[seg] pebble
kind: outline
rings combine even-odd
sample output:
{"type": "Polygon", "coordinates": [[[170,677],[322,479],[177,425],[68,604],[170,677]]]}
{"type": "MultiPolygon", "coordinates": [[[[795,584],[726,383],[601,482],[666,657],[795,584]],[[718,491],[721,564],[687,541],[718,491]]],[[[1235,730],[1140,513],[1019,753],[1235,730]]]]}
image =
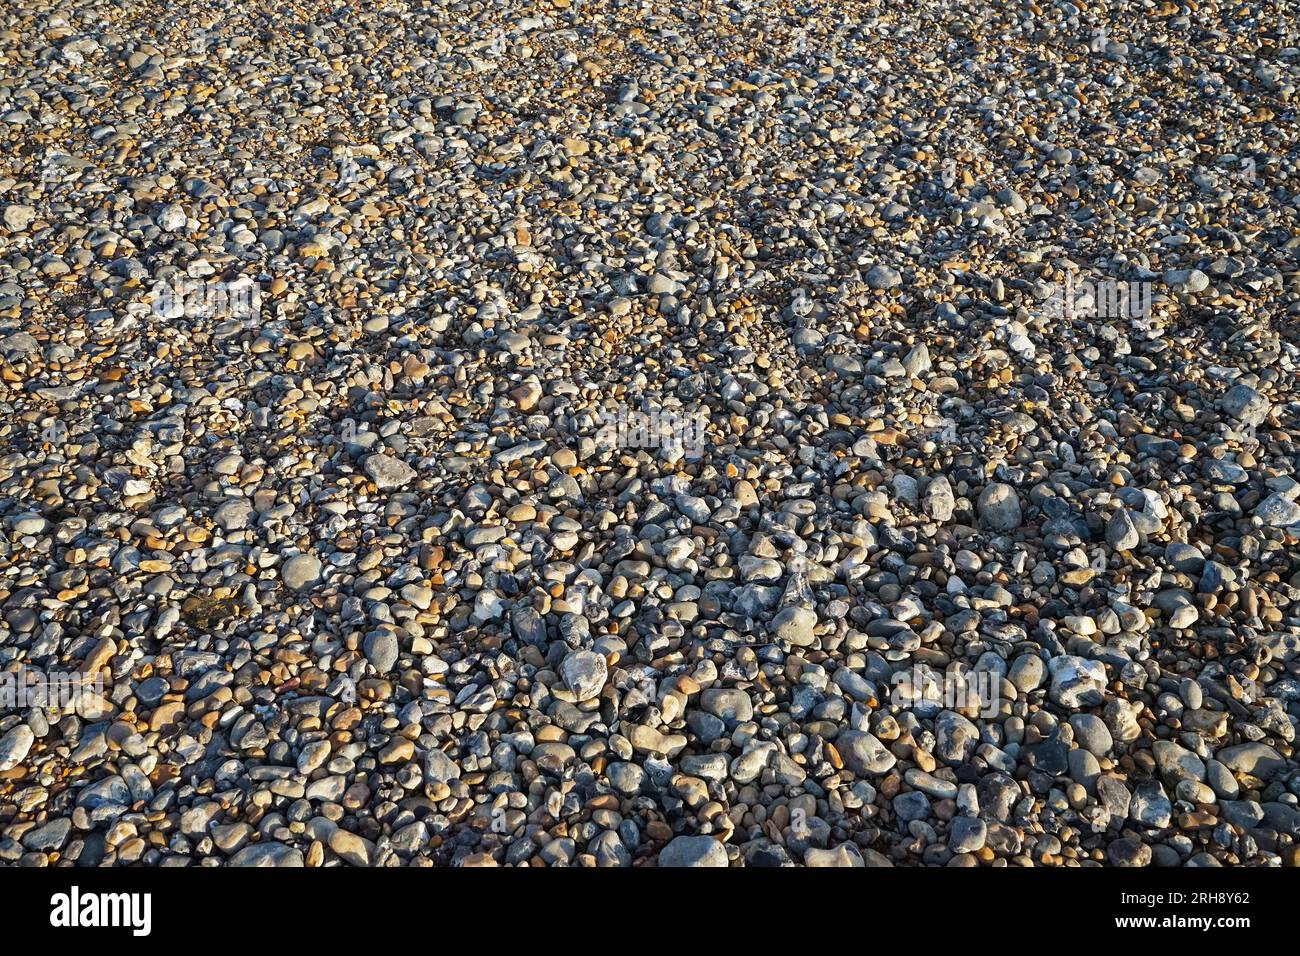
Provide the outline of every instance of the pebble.
{"type": "Polygon", "coordinates": [[[1066,655],[1052,659],[1049,663],[1052,681],[1049,691],[1050,700],[1067,709],[1076,709],[1083,706],[1101,704],[1106,698],[1106,673],[1104,665],[1100,661],[1090,660],[1075,656],[1066,655]]]}
{"type": "Polygon", "coordinates": [[[392,632],[387,630],[377,630],[367,635],[364,644],[364,652],[367,659],[377,672],[382,674],[391,671],[395,665],[399,655],[400,649],[396,635],[392,632]]]}
{"type": "Polygon", "coordinates": [[[364,468],[366,473],[380,490],[390,490],[403,487],[416,477],[416,471],[403,461],[392,456],[376,453],[365,459],[364,468]]]}
{"type": "Polygon", "coordinates": [[[103,692],[54,709],[0,709],[0,859],[51,866],[1281,866],[1297,860],[1300,692],[1300,322],[1296,321],[1295,29],[1286,17],[1188,16],[1131,3],[1018,10],[973,2],[801,6],[795,18],[763,4],[729,3],[724,16],[608,2],[413,6],[395,17],[369,4],[265,8],[216,2],[197,44],[182,16],[89,0],[55,9],[6,7],[6,170],[0,182],[0,674],[76,670],[103,678],[103,692]]]}
{"type": "Polygon", "coordinates": [[[789,606],[774,617],[772,626],[774,635],[777,639],[798,647],[811,646],[817,641],[814,632],[817,621],[815,611],[799,606],[789,606]]]}
{"type": "Polygon", "coordinates": [[[591,651],[579,650],[567,655],[561,665],[560,674],[566,685],[578,701],[585,701],[594,698],[599,694],[607,679],[607,666],[604,657],[591,651]]]}
{"type": "Polygon", "coordinates": [[[0,738],[0,772],[9,771],[20,765],[27,757],[35,741],[35,737],[30,727],[26,724],[19,724],[6,731],[0,738]]]}
{"type": "Polygon", "coordinates": [[[860,776],[880,775],[888,772],[897,762],[897,758],[884,745],[880,740],[870,733],[853,730],[843,730],[836,739],[836,748],[843,759],[846,766],[854,773],[860,776]]]}
{"type": "Polygon", "coordinates": [[[322,571],[321,561],[313,555],[307,554],[293,556],[284,562],[281,572],[281,577],[286,586],[294,590],[300,590],[317,582],[320,578],[322,571]]]}
{"type": "Polygon", "coordinates": [[[1019,528],[1023,520],[1022,506],[1016,491],[1010,484],[995,482],[986,486],[979,496],[978,509],[981,522],[992,531],[1013,531],[1019,528]]]}
{"type": "Polygon", "coordinates": [[[728,857],[724,846],[709,836],[677,836],[659,851],[657,865],[662,868],[728,867],[728,857]]]}

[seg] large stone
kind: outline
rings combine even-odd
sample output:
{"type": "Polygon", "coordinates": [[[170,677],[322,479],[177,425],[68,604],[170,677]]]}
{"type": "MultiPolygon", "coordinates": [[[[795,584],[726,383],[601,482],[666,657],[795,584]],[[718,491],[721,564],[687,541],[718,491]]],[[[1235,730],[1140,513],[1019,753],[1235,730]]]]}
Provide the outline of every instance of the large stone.
{"type": "Polygon", "coordinates": [[[780,611],[773,620],[772,629],[778,640],[785,641],[795,646],[809,646],[815,643],[814,629],[817,623],[817,616],[812,610],[792,604],[780,611]]]}
{"type": "Polygon", "coordinates": [[[858,848],[851,844],[842,844],[834,849],[821,849],[814,847],[810,847],[805,851],[804,860],[805,865],[811,868],[835,867],[840,868],[861,868],[865,866],[864,860],[858,848]]]}
{"type": "Polygon", "coordinates": [[[1171,787],[1176,787],[1179,782],[1184,780],[1203,781],[1206,776],[1206,767],[1202,760],[1193,753],[1175,742],[1167,740],[1157,740],[1152,745],[1152,751],[1162,776],[1171,787]]]}
{"type": "Polygon", "coordinates": [[[928,797],[920,791],[911,791],[895,795],[892,805],[896,816],[902,824],[929,819],[931,813],[931,805],[928,797]]]}
{"type": "Polygon", "coordinates": [[[1107,756],[1113,746],[1112,735],[1101,718],[1093,714],[1075,714],[1070,717],[1070,723],[1074,731],[1076,743],[1099,758],[1107,756]]]}
{"type": "Polygon", "coordinates": [[[980,741],[979,729],[967,718],[955,711],[944,711],[935,718],[934,729],[936,741],[934,749],[934,755],[949,765],[956,766],[968,760],[974,753],[980,741]]]}
{"type": "Polygon", "coordinates": [[[246,867],[265,868],[269,867],[286,868],[300,868],[305,865],[302,851],[277,841],[267,841],[249,845],[234,855],[229,862],[232,867],[246,867]]]}
{"type": "Polygon", "coordinates": [[[872,734],[864,731],[844,730],[836,738],[834,744],[847,767],[857,776],[880,775],[888,772],[897,762],[897,758],[872,734]]]}
{"type": "Polygon", "coordinates": [[[987,823],[983,820],[971,817],[960,816],[952,819],[949,840],[949,848],[955,853],[970,853],[978,851],[984,847],[987,836],[987,823]]]}
{"type": "Polygon", "coordinates": [[[281,570],[281,578],[285,585],[291,589],[296,590],[308,587],[319,580],[322,572],[322,564],[316,556],[311,554],[298,554],[285,561],[281,570]]]}
{"type": "Polygon", "coordinates": [[[171,203],[161,207],[156,216],[155,220],[160,228],[168,232],[175,232],[184,228],[188,220],[184,209],[177,204],[171,203]]]}
{"type": "Polygon", "coordinates": [[[1105,531],[1107,543],[1112,549],[1121,551],[1130,550],[1138,546],[1141,540],[1140,534],[1134,523],[1131,513],[1126,509],[1120,509],[1111,516],[1107,523],[1105,531]]]}
{"type": "Polygon", "coordinates": [[[460,777],[461,773],[459,765],[443,751],[436,749],[431,749],[426,753],[424,761],[424,778],[427,783],[438,784],[445,784],[460,777]]]}
{"type": "Polygon", "coordinates": [[[3,221],[6,228],[11,232],[24,232],[37,215],[36,209],[30,205],[18,204],[6,205],[3,214],[3,221]]]}
{"type": "Polygon", "coordinates": [[[364,640],[363,649],[366,658],[377,671],[382,674],[391,671],[397,661],[400,649],[396,635],[391,631],[382,629],[370,632],[364,640]]]}
{"type": "Polygon", "coordinates": [[[1160,783],[1154,780],[1148,780],[1138,784],[1133,792],[1129,815],[1133,821],[1142,825],[1159,829],[1168,826],[1172,816],[1173,805],[1160,783]]]}
{"type": "Polygon", "coordinates": [[[1110,815],[1114,820],[1122,821],[1129,816],[1133,795],[1124,782],[1122,778],[1114,774],[1101,774],[1096,780],[1095,787],[1099,803],[1110,815]]]}
{"type": "Polygon", "coordinates": [[[608,677],[608,668],[604,657],[596,652],[585,650],[576,650],[567,655],[560,666],[560,675],[566,686],[579,701],[589,700],[599,695],[608,677]]]}
{"type": "Polygon", "coordinates": [[[1230,388],[1222,397],[1219,403],[1222,409],[1247,426],[1256,426],[1263,424],[1271,408],[1270,400],[1258,390],[1244,383],[1239,383],[1230,388]]]}
{"type": "Polygon", "coordinates": [[[867,284],[874,290],[888,290],[898,287],[902,282],[902,278],[899,272],[890,266],[883,264],[876,264],[868,271],[866,277],[867,284]]]}
{"type": "Polygon", "coordinates": [[[1256,506],[1254,514],[1263,524],[1273,527],[1288,527],[1294,525],[1300,525],[1300,504],[1280,494],[1276,493],[1267,497],[1256,506]]]}
{"type": "Polygon", "coordinates": [[[1137,738],[1142,730],[1136,718],[1139,707],[1124,700],[1117,698],[1106,703],[1101,716],[1114,741],[1119,744],[1128,744],[1137,738]]]}
{"type": "Polygon", "coordinates": [[[376,852],[376,846],[368,840],[356,834],[341,828],[337,828],[331,834],[329,840],[329,847],[344,862],[354,866],[369,866],[373,864],[376,852]]]}
{"type": "Polygon", "coordinates": [[[1270,780],[1277,774],[1285,770],[1287,765],[1283,757],[1272,747],[1260,742],[1249,742],[1223,748],[1215,754],[1216,759],[1234,773],[1249,775],[1266,782],[1270,780]]]}
{"type": "Polygon", "coordinates": [[[1164,281],[1174,292],[1193,294],[1205,290],[1209,285],[1209,276],[1198,268],[1168,270],[1163,274],[1164,281]]]}
{"type": "Polygon", "coordinates": [[[923,341],[914,346],[906,355],[902,361],[903,367],[910,377],[916,377],[931,369],[932,361],[928,346],[923,341]]]}
{"type": "Polygon", "coordinates": [[[954,492],[946,476],[940,475],[931,480],[927,486],[922,499],[922,506],[927,515],[939,522],[946,522],[952,518],[955,508],[954,492]]]}
{"type": "Polygon", "coordinates": [[[1026,653],[1016,658],[1009,669],[1007,677],[1020,693],[1028,693],[1040,687],[1045,679],[1048,671],[1047,666],[1042,657],[1032,653],[1026,653]]]}
{"type": "Polygon", "coordinates": [[[417,474],[413,468],[400,459],[384,454],[377,453],[369,456],[363,466],[366,473],[380,490],[390,490],[403,487],[415,478],[417,474]]]}
{"type": "Polygon", "coordinates": [[[1107,856],[1111,864],[1118,867],[1145,867],[1150,865],[1152,854],[1151,848],[1135,837],[1126,837],[1112,842],[1107,850],[1107,856]]]}
{"type": "Polygon", "coordinates": [[[753,717],[752,701],[746,692],[737,688],[711,688],[703,691],[700,696],[700,705],[705,711],[718,717],[733,726],[737,723],[748,721],[753,717]]]}
{"type": "Polygon", "coordinates": [[[1049,663],[1052,681],[1049,691],[1050,699],[1061,706],[1072,709],[1100,704],[1105,700],[1106,675],[1104,666],[1101,662],[1068,655],[1052,659],[1049,663]]]}
{"type": "Polygon", "coordinates": [[[34,742],[35,738],[33,731],[26,723],[20,723],[5,734],[0,740],[0,772],[7,771],[19,766],[26,758],[34,742]]]}
{"type": "Polygon", "coordinates": [[[60,817],[38,828],[31,830],[24,834],[21,841],[23,846],[28,849],[43,852],[48,852],[61,849],[67,839],[72,827],[72,820],[67,817],[60,817]]]}
{"type": "Polygon", "coordinates": [[[726,851],[722,844],[708,836],[677,836],[660,851],[657,864],[661,868],[683,868],[728,867],[728,859],[726,851]]]}
{"type": "Polygon", "coordinates": [[[1010,485],[1003,483],[992,483],[985,487],[978,500],[977,508],[980,521],[986,528],[998,532],[1007,532],[1015,530],[1020,527],[1023,519],[1021,504],[1016,490],[1010,485]]]}

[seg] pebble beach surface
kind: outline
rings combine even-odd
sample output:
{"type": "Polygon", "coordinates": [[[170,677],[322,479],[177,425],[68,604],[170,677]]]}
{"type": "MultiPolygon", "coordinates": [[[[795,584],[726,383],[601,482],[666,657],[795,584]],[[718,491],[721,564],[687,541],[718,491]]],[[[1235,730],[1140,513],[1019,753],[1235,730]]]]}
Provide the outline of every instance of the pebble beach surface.
{"type": "Polygon", "coordinates": [[[141,2],[27,0],[0,10],[0,676],[77,674],[76,697],[53,707],[0,699],[0,863],[33,866],[1300,866],[1300,265],[1300,34],[1293,4],[858,2],[141,2]]]}

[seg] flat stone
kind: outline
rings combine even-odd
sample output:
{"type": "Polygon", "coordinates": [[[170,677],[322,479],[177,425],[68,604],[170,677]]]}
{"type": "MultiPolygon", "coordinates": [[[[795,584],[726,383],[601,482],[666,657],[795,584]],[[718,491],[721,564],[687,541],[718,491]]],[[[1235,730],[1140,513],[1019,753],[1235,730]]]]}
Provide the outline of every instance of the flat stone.
{"type": "Polygon", "coordinates": [[[1215,758],[1233,773],[1246,774],[1264,781],[1269,781],[1277,774],[1285,770],[1288,764],[1275,749],[1261,742],[1249,742],[1223,748],[1217,751],[1215,758]]]}
{"type": "Polygon", "coordinates": [[[380,454],[372,454],[366,458],[363,466],[366,473],[381,491],[398,489],[410,483],[417,476],[415,470],[403,461],[388,455],[380,454]]]}

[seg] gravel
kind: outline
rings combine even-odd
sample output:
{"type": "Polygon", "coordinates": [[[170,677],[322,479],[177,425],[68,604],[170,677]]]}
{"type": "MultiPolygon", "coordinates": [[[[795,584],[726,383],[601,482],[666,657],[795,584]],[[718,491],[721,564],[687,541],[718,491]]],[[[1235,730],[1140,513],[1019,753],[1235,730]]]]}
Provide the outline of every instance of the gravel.
{"type": "Polygon", "coordinates": [[[1300,296],[1296,95],[1300,50],[1294,18],[1279,5],[1053,4],[1029,12],[978,2],[675,5],[588,0],[499,3],[123,5],[35,0],[0,11],[0,156],[0,863],[28,866],[1294,866],[1300,864],[1300,296]],[[34,704],[15,689],[32,674],[71,696],[34,704]]]}

